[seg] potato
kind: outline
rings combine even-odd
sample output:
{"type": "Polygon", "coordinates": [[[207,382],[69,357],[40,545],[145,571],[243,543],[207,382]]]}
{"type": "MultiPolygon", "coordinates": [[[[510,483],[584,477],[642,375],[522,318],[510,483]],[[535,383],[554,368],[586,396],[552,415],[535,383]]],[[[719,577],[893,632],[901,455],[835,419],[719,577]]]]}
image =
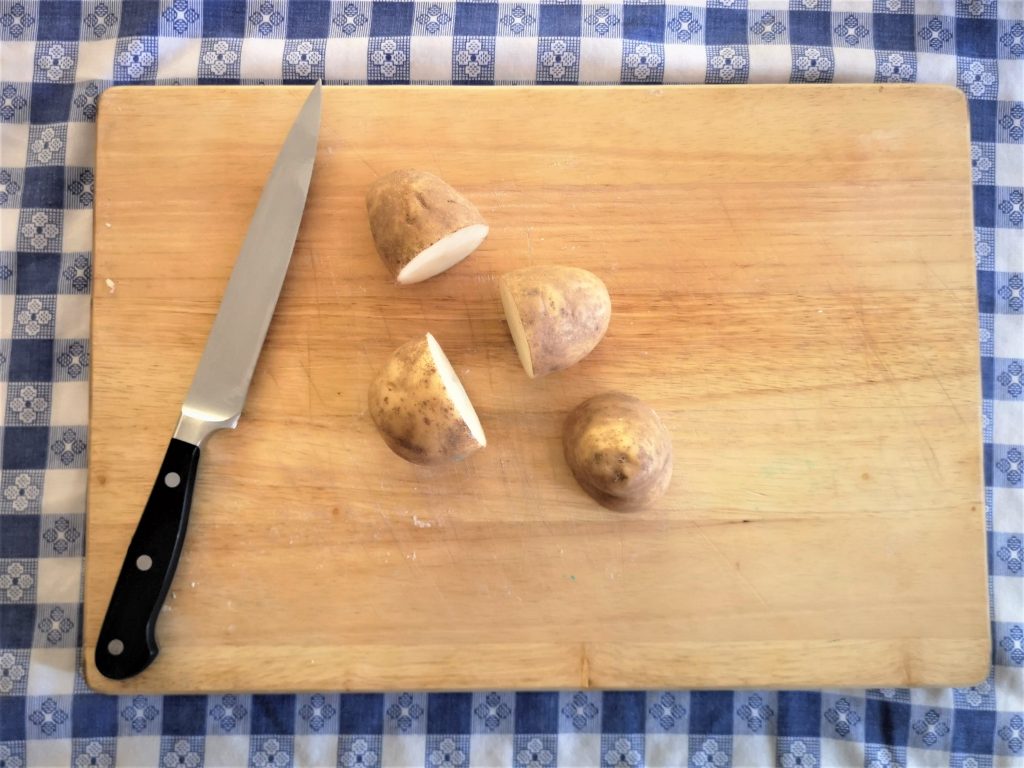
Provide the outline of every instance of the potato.
{"type": "Polygon", "coordinates": [[[528,376],[534,378],[567,368],[587,356],[601,340],[608,328],[611,311],[611,302],[606,286],[595,274],[583,269],[565,266],[533,266],[519,269],[501,276],[499,285],[505,316],[522,365],[528,376]]]}
{"type": "Polygon", "coordinates": [[[575,408],[564,423],[563,446],[565,458],[576,480],[585,491],[605,507],[618,511],[634,510],[651,504],[663,495],[671,481],[673,452],[670,434],[653,409],[635,397],[619,392],[612,392],[591,397],[575,408]]]}
{"type": "Polygon", "coordinates": [[[486,438],[480,421],[460,381],[440,346],[429,332],[423,337],[404,344],[395,351],[369,387],[368,408],[370,415],[387,445],[402,458],[417,464],[435,464],[463,459],[486,445],[486,438]]]}
{"type": "Polygon", "coordinates": [[[387,268],[401,285],[423,281],[448,269],[464,259],[482,243],[490,230],[477,208],[440,178],[427,172],[401,169],[376,180],[368,191],[366,201],[371,231],[378,254],[387,268]]]}

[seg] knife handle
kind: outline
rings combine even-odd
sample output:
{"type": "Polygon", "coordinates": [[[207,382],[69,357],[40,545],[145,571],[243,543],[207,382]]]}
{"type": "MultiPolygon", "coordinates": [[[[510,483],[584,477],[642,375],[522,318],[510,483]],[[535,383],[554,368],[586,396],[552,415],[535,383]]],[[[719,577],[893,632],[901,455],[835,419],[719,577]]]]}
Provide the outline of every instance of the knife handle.
{"type": "Polygon", "coordinates": [[[97,669],[107,678],[122,679],[138,674],[152,663],[159,651],[155,637],[156,622],[176,569],[184,539],[200,454],[200,447],[178,439],[171,439],[157,478],[127,551],[98,638],[95,659],[97,669]]]}

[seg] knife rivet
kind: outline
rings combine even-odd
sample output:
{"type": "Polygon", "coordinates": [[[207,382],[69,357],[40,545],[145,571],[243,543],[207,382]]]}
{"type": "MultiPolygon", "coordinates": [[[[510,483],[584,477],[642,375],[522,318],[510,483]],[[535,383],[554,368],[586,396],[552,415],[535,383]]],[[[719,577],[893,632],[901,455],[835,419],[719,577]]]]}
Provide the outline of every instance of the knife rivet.
{"type": "Polygon", "coordinates": [[[118,639],[113,639],[108,644],[107,649],[111,656],[119,656],[124,650],[124,643],[118,639]]]}
{"type": "Polygon", "coordinates": [[[136,561],[136,565],[139,571],[146,571],[150,570],[153,564],[152,558],[150,556],[143,554],[138,557],[136,561]]]}
{"type": "Polygon", "coordinates": [[[175,472],[170,472],[165,475],[164,480],[166,486],[170,488],[174,488],[178,487],[181,481],[181,478],[179,474],[175,472]]]}

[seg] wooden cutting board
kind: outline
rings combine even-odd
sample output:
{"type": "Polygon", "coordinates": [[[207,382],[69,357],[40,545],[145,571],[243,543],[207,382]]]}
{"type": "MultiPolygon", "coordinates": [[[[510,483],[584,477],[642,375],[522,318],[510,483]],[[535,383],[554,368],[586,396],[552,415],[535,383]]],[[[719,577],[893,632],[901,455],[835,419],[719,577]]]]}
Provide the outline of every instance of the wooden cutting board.
{"type": "Polygon", "coordinates": [[[307,88],[131,88],[106,91],[99,117],[85,647],[88,681],[103,692],[157,691],[926,685],[974,683],[986,675],[989,653],[981,458],[980,395],[967,116],[961,93],[939,87],[519,88],[327,88],[318,161],[293,261],[238,430],[216,435],[206,446],[183,558],[158,628],[161,656],[145,674],[119,684],[99,676],[91,661],[102,615],[264,181],[307,88]],[[405,464],[386,449],[366,413],[367,383],[394,347],[429,330],[441,341],[478,409],[490,446],[463,464],[431,469],[405,464]],[[588,396],[614,388],[634,393],[658,410],[673,434],[676,476],[667,497],[647,511],[616,515],[596,505],[576,486],[562,460],[560,429],[567,411],[588,396]],[[492,232],[477,254],[439,278],[409,288],[393,285],[373,251],[363,193],[377,176],[405,166],[435,171],[478,203],[492,232]],[[495,277],[516,266],[549,263],[585,266],[605,279],[615,304],[610,330],[596,352],[573,369],[532,382],[523,374],[504,322],[495,277]]]}

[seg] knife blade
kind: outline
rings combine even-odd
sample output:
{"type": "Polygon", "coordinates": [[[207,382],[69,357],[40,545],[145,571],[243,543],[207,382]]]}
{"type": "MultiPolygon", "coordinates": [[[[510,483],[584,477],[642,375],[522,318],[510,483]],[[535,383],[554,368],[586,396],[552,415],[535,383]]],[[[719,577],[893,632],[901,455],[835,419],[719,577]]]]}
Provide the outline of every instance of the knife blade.
{"type": "Polygon", "coordinates": [[[290,261],[305,205],[314,165],[320,124],[322,89],[319,80],[300,110],[282,146],[258,202],[172,436],[149,497],[129,545],[98,636],[95,658],[96,668],[107,678],[120,679],[134,676],[150,665],[159,653],[155,635],[157,619],[176,570],[185,535],[201,450],[204,440],[217,430],[236,427],[290,261]]]}

